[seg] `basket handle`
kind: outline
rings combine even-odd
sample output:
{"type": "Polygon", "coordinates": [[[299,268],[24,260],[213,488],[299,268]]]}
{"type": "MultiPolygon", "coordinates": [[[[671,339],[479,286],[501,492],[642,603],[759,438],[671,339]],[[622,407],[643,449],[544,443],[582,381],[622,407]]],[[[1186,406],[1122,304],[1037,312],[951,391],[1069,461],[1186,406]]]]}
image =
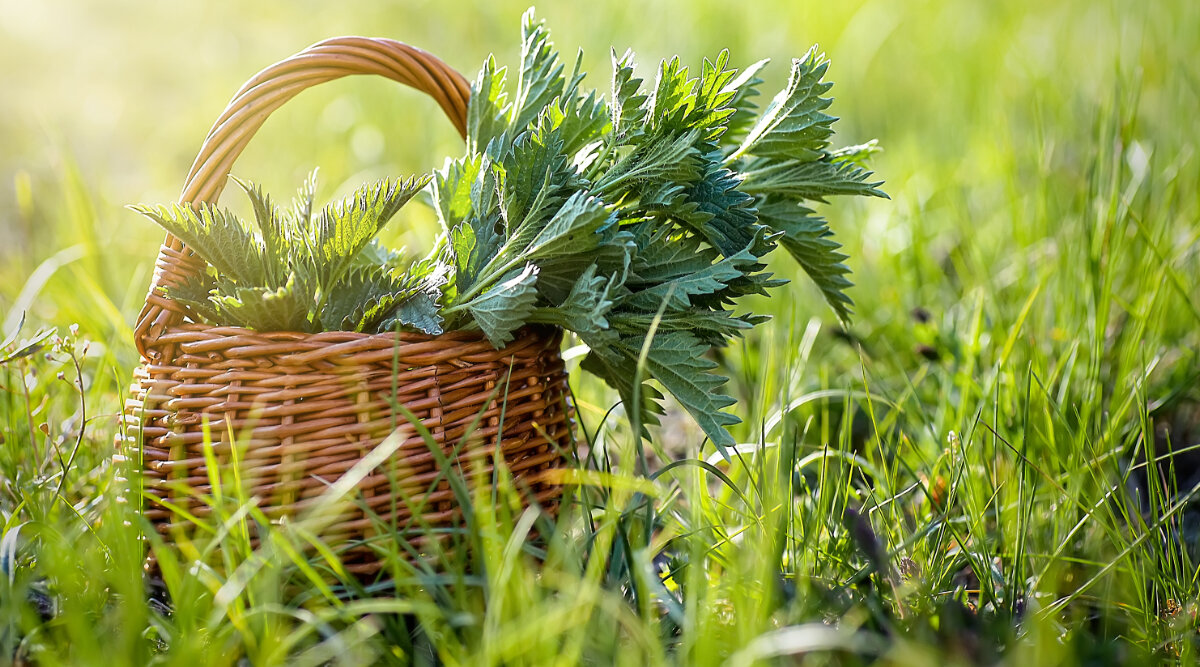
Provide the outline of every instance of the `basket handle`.
{"type": "MultiPolygon", "coordinates": [[[[434,98],[462,136],[466,134],[466,116],[470,90],[465,78],[433,55],[414,47],[393,40],[356,37],[337,37],[320,42],[263,70],[243,85],[210,130],[187,177],[180,200],[184,204],[215,202],[225,185],[232,165],[270,114],[306,88],[349,75],[370,74],[382,76],[412,87],[434,98]]],[[[184,312],[181,307],[161,293],[160,287],[175,285],[204,269],[204,262],[171,234],[167,234],[159,252],[150,289],[134,330],[135,344],[144,359],[157,359],[162,353],[150,347],[153,342],[165,329],[181,322],[184,312]]]]}

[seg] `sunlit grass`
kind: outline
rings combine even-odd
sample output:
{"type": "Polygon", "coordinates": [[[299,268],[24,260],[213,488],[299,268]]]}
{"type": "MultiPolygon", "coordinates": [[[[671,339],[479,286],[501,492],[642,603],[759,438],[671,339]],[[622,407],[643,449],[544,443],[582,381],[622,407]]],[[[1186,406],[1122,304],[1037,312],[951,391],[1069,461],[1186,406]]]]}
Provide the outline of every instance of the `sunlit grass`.
{"type": "MultiPolygon", "coordinates": [[[[644,8],[607,3],[539,7],[564,54],[582,44],[593,78],[607,71],[608,47],[634,48],[645,63],[676,52],[692,64],[726,46],[742,65],[770,55],[775,87],[791,58],[819,40],[831,56],[839,135],[852,142],[878,137],[885,150],[873,164],[893,201],[840,206],[836,232],[852,257],[856,318],[844,331],[809,288],[786,289],[752,306],[775,319],[720,355],[741,417],[738,454],[724,462],[685,417],[672,412],[639,457],[627,423],[604,388],[571,368],[585,457],[559,521],[521,511],[514,487],[468,499],[473,522],[454,538],[461,547],[414,566],[395,548],[379,584],[344,577],[331,554],[311,548],[303,522],[275,527],[256,551],[239,528],[258,512],[231,485],[213,505],[212,535],[180,547],[151,544],[163,566],[162,589],[146,590],[140,519],[117,491],[137,475],[110,462],[118,414],[136,357],[129,329],[148,285],[159,234],[119,207],[130,201],[169,201],[209,124],[236,87],[256,69],[330,33],[363,33],[411,40],[471,74],[489,51],[510,63],[521,5],[503,2],[466,9],[426,3],[185,7],[122,2],[83,8],[52,1],[13,9],[0,57],[30,54],[38,69],[0,68],[9,95],[0,96],[0,340],[29,312],[20,340],[49,325],[63,338],[0,365],[0,656],[44,664],[404,664],[747,664],[803,654],[813,663],[926,665],[948,663],[1085,664],[1195,658],[1200,567],[1194,497],[1200,476],[1200,168],[1192,118],[1200,104],[1200,11],[1194,3],[956,3],[910,1],[887,3],[667,3],[644,8]],[[78,49],[108,54],[87,65],[78,49]]],[[[427,170],[461,149],[432,104],[363,79],[304,94],[269,124],[234,171],[279,190],[319,164],[332,190],[373,176],[427,170]]],[[[425,245],[432,217],[415,214],[395,242],[425,245]]]]}

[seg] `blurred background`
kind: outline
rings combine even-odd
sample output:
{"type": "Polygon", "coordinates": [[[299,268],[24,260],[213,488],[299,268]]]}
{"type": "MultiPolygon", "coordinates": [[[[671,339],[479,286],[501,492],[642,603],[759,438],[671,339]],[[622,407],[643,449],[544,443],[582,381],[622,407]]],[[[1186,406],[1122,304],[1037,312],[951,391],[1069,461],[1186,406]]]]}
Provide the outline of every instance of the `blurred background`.
{"type": "MultiPolygon", "coordinates": [[[[968,319],[980,294],[987,294],[989,322],[1012,322],[1030,293],[1050,283],[1029,319],[1041,336],[1082,336],[1059,322],[1084,262],[1065,259],[1088,244],[1090,197],[1101,197],[1095,165],[1113,161],[1119,173],[1194,194],[1198,187],[1195,135],[1200,98],[1200,3],[1109,0],[1012,1],[914,0],[590,2],[538,7],[566,61],[582,47],[589,85],[607,93],[610,49],[636,51],[642,76],[652,78],[659,59],[677,54],[692,66],[728,47],[735,65],[771,58],[762,103],[784,84],[789,61],[817,42],[830,58],[838,145],[878,138],[884,150],[872,165],[893,200],[834,204],[824,210],[851,257],[858,316],[850,336],[887,361],[912,367],[945,353],[945,329],[968,319]]],[[[472,79],[488,53],[515,65],[524,0],[479,2],[270,0],[247,3],[41,0],[0,2],[0,307],[8,332],[26,310],[30,321],[64,326],[77,321],[125,373],[136,361],[128,327],[141,306],[161,232],[123,205],[173,201],[201,140],[234,91],[259,69],[323,38],[344,34],[391,37],[432,51],[472,79]]],[[[461,142],[431,101],[386,81],[357,78],[335,82],[301,95],[271,119],[233,170],[286,199],[312,168],[321,167],[320,198],[330,197],[371,177],[428,171],[462,150],[461,142]]],[[[1171,221],[1162,232],[1180,267],[1195,266],[1197,197],[1171,195],[1158,202],[1171,221]]],[[[803,331],[812,317],[834,324],[815,290],[799,280],[784,297],[759,305],[776,313],[775,332],[803,331]]],[[[392,231],[393,241],[423,250],[435,233],[431,212],[412,206],[392,231]]],[[[778,271],[795,277],[795,265],[779,256],[778,271]]],[[[243,211],[233,192],[224,203],[243,211]]]]}

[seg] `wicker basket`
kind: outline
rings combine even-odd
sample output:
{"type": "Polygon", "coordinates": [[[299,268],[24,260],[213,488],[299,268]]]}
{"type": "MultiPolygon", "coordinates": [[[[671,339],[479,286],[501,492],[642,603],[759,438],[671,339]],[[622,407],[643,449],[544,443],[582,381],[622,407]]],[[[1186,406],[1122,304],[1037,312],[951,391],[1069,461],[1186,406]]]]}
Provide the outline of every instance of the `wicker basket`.
{"type": "MultiPolygon", "coordinates": [[[[142,463],[147,517],[167,540],[191,533],[193,526],[178,510],[203,518],[211,510],[199,498],[211,492],[205,452],[205,425],[219,464],[228,464],[236,440],[243,485],[269,518],[280,518],[301,511],[399,425],[408,436],[393,456],[359,483],[360,500],[326,537],[330,540],[365,540],[379,518],[399,526],[451,527],[459,520],[457,502],[428,445],[391,407],[397,401],[417,416],[449,459],[490,479],[496,449],[528,498],[553,511],[562,490],[543,473],[564,464],[571,436],[571,414],[563,364],[559,356],[560,330],[528,327],[506,348],[497,351],[479,334],[457,332],[444,335],[262,332],[192,323],[183,309],[159,290],[204,269],[203,261],[168,234],[160,250],[151,289],[135,328],[135,340],[143,359],[125,413],[128,434],[119,456],[142,463]],[[466,448],[457,446],[473,427],[466,448]],[[414,504],[397,501],[397,491],[414,504]]],[[[350,75],[376,73],[431,95],[463,135],[470,88],[464,78],[438,59],[418,49],[390,40],[348,37],[326,40],[262,71],[243,86],[213,126],[186,180],[181,203],[215,202],[237,157],[271,112],[309,86],[350,75]]],[[[369,574],[379,568],[372,549],[361,547],[348,551],[343,562],[352,571],[369,574]]]]}

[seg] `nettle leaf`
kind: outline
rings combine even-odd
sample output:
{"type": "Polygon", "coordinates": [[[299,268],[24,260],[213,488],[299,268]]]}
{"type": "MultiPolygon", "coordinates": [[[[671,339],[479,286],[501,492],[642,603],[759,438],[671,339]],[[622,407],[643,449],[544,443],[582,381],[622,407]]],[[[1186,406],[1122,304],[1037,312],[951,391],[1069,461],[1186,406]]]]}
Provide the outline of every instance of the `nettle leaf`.
{"type": "Polygon", "coordinates": [[[291,331],[311,333],[320,330],[311,315],[314,308],[311,295],[297,285],[296,275],[292,273],[284,285],[278,288],[221,284],[219,279],[216,292],[210,300],[218,311],[218,317],[235,325],[261,331],[291,331]]]}
{"type": "Polygon", "coordinates": [[[268,285],[280,286],[288,279],[288,250],[292,241],[288,232],[283,214],[267,194],[263,192],[259,186],[230,175],[231,180],[243,190],[251,203],[260,233],[263,246],[263,274],[268,285]]]}
{"type": "Polygon", "coordinates": [[[130,208],[154,221],[200,256],[220,274],[228,276],[245,283],[264,283],[267,277],[264,268],[264,251],[261,241],[239,220],[232,213],[217,208],[211,204],[203,203],[196,208],[184,205],[156,206],[135,205],[130,208]]]}
{"type": "Polygon", "coordinates": [[[471,95],[468,103],[467,122],[467,139],[469,153],[478,153],[494,139],[499,136],[507,129],[509,108],[505,88],[506,68],[497,68],[494,56],[489,56],[471,88],[471,95]]]}
{"type": "MultiPolygon", "coordinates": [[[[611,263],[610,255],[620,253],[619,261],[623,261],[627,240],[616,231],[616,218],[599,199],[578,192],[561,205],[552,218],[543,225],[528,221],[517,229],[492,256],[492,260],[482,269],[471,274],[471,282],[460,282],[457,298],[468,299],[497,282],[506,279],[513,268],[534,262],[548,279],[546,294],[560,294],[571,286],[588,264],[602,260],[606,264],[611,263]],[[579,260],[588,255],[587,263],[579,260]],[[597,250],[595,258],[589,255],[597,250]]],[[[464,238],[462,243],[465,250],[469,241],[464,238]]],[[[479,253],[472,249],[472,257],[479,253]]]]}
{"type": "Polygon", "coordinates": [[[564,300],[558,306],[537,308],[532,315],[531,321],[555,325],[574,331],[586,340],[597,342],[604,340],[606,335],[610,335],[607,317],[614,304],[615,294],[620,286],[620,275],[597,275],[598,268],[597,264],[591,264],[579,277],[564,300]]]}
{"type": "Polygon", "coordinates": [[[288,214],[291,225],[291,230],[285,229],[285,233],[290,236],[295,236],[298,230],[305,229],[311,225],[317,184],[317,170],[313,169],[309,174],[298,189],[292,203],[292,207],[288,214]]]}
{"type": "Polygon", "coordinates": [[[474,320],[493,345],[498,349],[513,340],[513,332],[525,324],[533,311],[537,298],[536,284],[538,269],[534,264],[526,264],[524,268],[514,272],[498,284],[471,300],[466,305],[474,320]]]}
{"type": "Polygon", "coordinates": [[[696,89],[694,110],[687,120],[689,126],[707,129],[707,134],[703,137],[707,141],[714,142],[723,136],[727,130],[727,123],[736,110],[731,104],[736,95],[736,90],[731,87],[731,83],[737,75],[737,70],[728,68],[729,54],[728,50],[722,50],[715,61],[704,60],[702,64],[702,72],[696,89]]]}
{"type": "Polygon", "coordinates": [[[405,255],[403,250],[398,251],[384,245],[376,240],[372,240],[355,256],[351,263],[351,271],[358,268],[383,269],[398,269],[403,266],[405,255]]]}
{"type": "MultiPolygon", "coordinates": [[[[631,357],[618,348],[615,341],[603,341],[599,344],[592,343],[585,334],[580,337],[589,345],[590,351],[580,364],[583,370],[600,378],[617,392],[628,414],[633,412],[635,379],[637,375],[637,357],[631,357]]],[[[663,394],[655,388],[643,382],[640,392],[640,407],[638,414],[643,426],[642,437],[650,437],[644,426],[659,424],[658,416],[666,413],[659,401],[663,398],[663,394]]]]}
{"type": "Polygon", "coordinates": [[[517,91],[512,106],[509,126],[519,132],[528,126],[554,100],[562,94],[566,83],[562,74],[563,66],[549,39],[549,34],[542,21],[535,21],[532,8],[522,16],[522,52],[517,91]]]}
{"type": "Polygon", "coordinates": [[[569,197],[525,249],[525,254],[534,259],[551,259],[564,256],[583,257],[600,246],[605,239],[604,232],[616,225],[616,217],[599,198],[580,192],[569,197]]]}
{"type": "Polygon", "coordinates": [[[548,218],[551,211],[561,205],[571,191],[575,173],[569,162],[560,136],[552,131],[523,133],[513,144],[512,148],[500,160],[502,168],[498,173],[499,204],[509,238],[536,231],[538,224],[548,218]]]}
{"type": "Polygon", "coordinates": [[[538,132],[552,131],[561,139],[563,152],[574,157],[573,162],[577,165],[586,159],[580,152],[594,154],[594,147],[601,145],[601,138],[609,133],[610,125],[609,111],[601,98],[593,90],[584,97],[577,88],[584,77],[580,71],[583,54],[580,50],[571,77],[563,94],[556,102],[548,105],[539,120],[538,132]],[[593,146],[592,150],[584,151],[587,146],[593,146]]]}
{"type": "Polygon", "coordinates": [[[327,330],[372,331],[402,301],[415,293],[417,289],[405,282],[402,277],[365,267],[359,267],[349,271],[339,283],[336,290],[331,290],[320,316],[321,327],[327,330]]]}
{"type": "Polygon", "coordinates": [[[674,135],[696,129],[700,141],[706,144],[716,141],[726,131],[725,121],[734,113],[734,109],[726,105],[733,99],[735,92],[726,88],[737,72],[728,68],[728,51],[722,51],[715,62],[704,59],[699,80],[690,78],[688,68],[681,66],[677,57],[661,65],[656,82],[654,93],[649,102],[649,120],[651,131],[674,135]]]}
{"type": "Polygon", "coordinates": [[[665,301],[669,309],[683,310],[692,305],[692,297],[703,295],[718,294],[724,290],[734,281],[745,276],[747,267],[757,265],[757,258],[748,248],[701,268],[684,273],[670,279],[658,282],[651,287],[639,290],[621,301],[622,305],[645,311],[654,312],[665,301]]]}
{"type": "Polygon", "coordinates": [[[825,219],[815,215],[814,211],[794,202],[778,201],[760,205],[760,218],[767,224],[783,233],[780,242],[820,289],[826,301],[843,321],[848,321],[851,314],[852,301],[845,292],[853,284],[847,277],[851,270],[843,263],[847,256],[840,252],[841,245],[835,241],[825,219]]]}
{"type": "MultiPolygon", "coordinates": [[[[451,280],[453,267],[444,261],[444,249],[436,246],[429,256],[411,265],[402,276],[411,294],[398,305],[387,318],[380,321],[376,328],[380,331],[394,330],[398,327],[415,329],[428,334],[435,335],[444,333],[444,320],[442,316],[440,302],[444,295],[443,289],[451,280]]],[[[439,246],[443,240],[439,238],[439,246]]]]}
{"type": "Polygon", "coordinates": [[[456,298],[469,298],[485,267],[494,260],[505,240],[501,228],[501,213],[497,200],[497,177],[491,159],[482,155],[476,160],[469,160],[459,167],[449,170],[444,181],[435,182],[435,202],[445,218],[443,225],[453,220],[459,220],[447,235],[446,253],[448,262],[454,269],[449,290],[456,298]]]}
{"type": "Polygon", "coordinates": [[[324,208],[314,221],[312,230],[308,234],[314,267],[322,283],[331,286],[339,281],[349,268],[354,258],[379,232],[395,213],[429,182],[428,176],[406,179],[388,179],[358,190],[348,198],[324,208]]]}
{"type": "Polygon", "coordinates": [[[719,252],[703,243],[702,238],[694,234],[680,234],[670,227],[663,225],[642,227],[634,237],[638,242],[638,253],[632,258],[630,283],[636,285],[654,285],[703,270],[719,259],[719,252]]]}
{"type": "Polygon", "coordinates": [[[530,12],[523,17],[521,58],[511,90],[504,70],[490,56],[472,85],[467,115],[467,151],[432,175],[431,196],[442,229],[429,256],[406,267],[403,255],[371,241],[381,227],[427,180],[376,183],[342,203],[313,214],[311,180],[290,211],[279,211],[272,199],[251,184],[239,182],[253,205],[258,233],[216,209],[143,210],[203,254],[219,272],[166,290],[196,317],[260,328],[445,331],[479,329],[496,348],[508,344],[527,323],[548,324],[572,331],[591,349],[581,365],[614,388],[640,425],[655,423],[663,388],[687,410],[722,452],[734,441],[727,429],[739,419],[721,411],[733,403],[706,353],[767,319],[754,313],[735,314],[734,303],[785,284],[766,270],[766,258],[780,243],[794,256],[841,318],[849,316],[848,268],[826,222],[803,204],[838,195],[885,196],[866,167],[874,142],[831,151],[830,84],[823,81],[828,65],[815,48],[793,63],[787,86],[759,115],[755,103],[765,60],[737,73],[724,50],[692,71],[677,58],[660,63],[653,84],[644,91],[630,52],[613,59],[609,100],[583,88],[582,53],[568,75],[542,23],[530,12]],[[637,383],[643,345],[647,356],[637,383]]]}
{"type": "Polygon", "coordinates": [[[730,152],[743,141],[758,118],[757,106],[753,99],[760,94],[758,88],[765,81],[757,75],[768,63],[770,59],[763,59],[741,71],[728,86],[735,92],[727,104],[735,111],[726,119],[726,131],[721,137],[722,143],[730,146],[730,152]]]}
{"type": "Polygon", "coordinates": [[[820,202],[825,203],[828,196],[852,195],[888,198],[879,188],[883,181],[867,181],[873,173],[848,160],[837,161],[826,157],[820,160],[808,162],[798,162],[793,160],[773,161],[753,160],[744,173],[744,180],[741,188],[743,192],[758,195],[773,195],[777,197],[820,202]]]}
{"type": "Polygon", "coordinates": [[[398,327],[408,327],[432,335],[438,335],[444,332],[443,319],[439,311],[439,306],[435,297],[426,292],[419,292],[402,302],[393,310],[391,315],[380,322],[378,326],[379,331],[393,330],[398,327]]]}
{"type": "MultiPolygon", "coordinates": [[[[496,231],[496,221],[485,221],[472,217],[452,230],[449,236],[454,265],[454,286],[457,294],[468,294],[473,290],[481,277],[485,277],[484,270],[488,263],[494,260],[503,241],[503,235],[496,231]]],[[[494,214],[494,219],[498,219],[498,214],[494,214]]]]}
{"type": "Polygon", "coordinates": [[[700,177],[703,162],[700,151],[696,148],[702,133],[698,130],[691,130],[672,139],[645,143],[620,160],[605,174],[598,178],[594,186],[597,192],[611,201],[620,201],[622,191],[626,189],[646,189],[664,181],[681,182],[692,182],[700,177]]]}
{"type": "Polygon", "coordinates": [[[181,283],[167,286],[161,289],[165,295],[188,309],[194,317],[206,322],[216,324],[220,321],[219,313],[211,298],[218,282],[206,271],[196,275],[190,276],[181,283]]]}
{"type": "Polygon", "coordinates": [[[753,197],[739,189],[742,183],[741,179],[731,171],[714,162],[709,164],[704,177],[685,190],[684,202],[678,206],[678,214],[682,222],[705,238],[711,244],[727,256],[744,249],[763,228],[758,224],[753,197]]]}
{"type": "Polygon", "coordinates": [[[836,164],[852,164],[858,167],[866,168],[871,157],[882,150],[879,146],[877,140],[872,140],[862,144],[849,146],[829,152],[828,156],[831,161],[836,164]]]}
{"type": "MultiPolygon", "coordinates": [[[[685,331],[660,332],[652,338],[646,361],[646,371],[666,389],[695,420],[709,438],[727,458],[726,448],[736,443],[725,427],[740,423],[741,419],[720,410],[737,402],[720,390],[728,379],[711,372],[718,365],[702,356],[710,347],[685,331]]],[[[622,337],[613,347],[626,357],[636,361],[640,356],[643,337],[622,337]]]]}
{"type": "Polygon", "coordinates": [[[620,230],[614,225],[602,231],[602,239],[594,249],[582,256],[571,254],[539,259],[540,272],[537,285],[539,292],[548,304],[560,304],[574,287],[580,274],[580,269],[589,261],[597,265],[602,273],[612,277],[618,285],[622,283],[623,277],[627,274],[631,258],[636,251],[636,246],[630,233],[620,230]]]}
{"type": "Polygon", "coordinates": [[[794,60],[787,85],[773,100],[730,158],[748,154],[764,157],[809,161],[821,157],[833,132],[832,123],[837,119],[822,112],[831,105],[832,100],[822,97],[833,85],[821,81],[829,65],[823,54],[819,54],[814,45],[803,58],[794,60]]]}
{"type": "MultiPolygon", "coordinates": [[[[768,320],[768,316],[741,315],[736,317],[731,311],[719,310],[686,309],[688,310],[665,311],[658,319],[657,330],[662,332],[677,331],[685,331],[695,336],[706,344],[715,347],[725,347],[731,337],[741,336],[742,332],[768,320]]],[[[633,336],[643,334],[653,325],[657,314],[629,312],[618,312],[611,315],[611,325],[614,331],[624,335],[633,336]]]]}
{"type": "Polygon", "coordinates": [[[434,173],[432,183],[433,198],[440,223],[444,232],[448,232],[461,223],[470,215],[473,209],[472,192],[476,185],[484,159],[480,154],[457,160],[448,160],[442,169],[434,173]]]}
{"type": "MultiPolygon", "coordinates": [[[[186,307],[194,319],[257,330],[312,332],[331,329],[371,331],[418,293],[435,305],[443,283],[430,285],[428,271],[407,276],[398,273],[403,256],[374,242],[374,236],[395,212],[429,181],[427,177],[381,182],[362,187],[343,202],[326,207],[314,221],[312,212],[315,176],[308,177],[290,211],[280,211],[269,196],[251,182],[234,179],[251,201],[260,235],[230,214],[207,205],[197,208],[133,207],[171,230],[208,262],[212,271],[166,288],[164,293],[186,307]]],[[[430,329],[428,313],[414,311],[411,319],[430,329]]]]}
{"type": "Polygon", "coordinates": [[[681,65],[678,55],[669,61],[663,61],[660,65],[652,94],[648,102],[648,123],[651,131],[662,132],[680,132],[692,129],[687,122],[689,114],[696,104],[693,89],[695,81],[689,78],[687,67],[681,65]]]}
{"type": "Polygon", "coordinates": [[[610,108],[611,125],[613,129],[612,139],[617,143],[626,144],[642,133],[646,112],[644,105],[648,98],[639,91],[643,80],[634,76],[634,55],[632,51],[627,51],[619,59],[614,49],[611,53],[613,72],[611,89],[613,102],[610,108]]]}

